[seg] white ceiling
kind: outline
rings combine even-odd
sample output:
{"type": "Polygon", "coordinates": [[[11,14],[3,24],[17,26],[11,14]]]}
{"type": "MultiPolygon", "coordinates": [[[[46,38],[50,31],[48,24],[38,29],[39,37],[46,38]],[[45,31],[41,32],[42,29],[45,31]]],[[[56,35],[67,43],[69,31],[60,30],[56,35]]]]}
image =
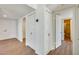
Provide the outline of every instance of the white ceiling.
{"type": "Polygon", "coordinates": [[[47,4],[47,7],[52,11],[60,10],[66,8],[74,6],[74,4],[47,4]]]}
{"type": "Polygon", "coordinates": [[[7,15],[7,18],[11,18],[16,19],[26,15],[28,13],[34,10],[34,9],[26,5],[22,4],[0,4],[0,17],[4,16],[2,15],[7,15]]]}
{"type": "MultiPolygon", "coordinates": [[[[20,17],[24,16],[30,12],[34,10],[34,9],[30,7],[25,4],[0,4],[0,18],[4,16],[2,15],[6,16],[7,14],[7,18],[16,19],[20,18],[20,17]]],[[[69,7],[71,7],[75,4],[46,4],[47,7],[52,11],[54,11],[62,9],[69,7]]]]}

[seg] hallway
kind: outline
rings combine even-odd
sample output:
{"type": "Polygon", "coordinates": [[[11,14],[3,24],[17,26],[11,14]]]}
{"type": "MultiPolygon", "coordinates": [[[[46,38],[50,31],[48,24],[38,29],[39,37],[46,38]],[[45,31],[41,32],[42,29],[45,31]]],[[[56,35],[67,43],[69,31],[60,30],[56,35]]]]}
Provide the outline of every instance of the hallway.
{"type": "Polygon", "coordinates": [[[48,55],[72,55],[72,42],[70,41],[63,41],[61,46],[56,49],[49,52],[48,55]]]}

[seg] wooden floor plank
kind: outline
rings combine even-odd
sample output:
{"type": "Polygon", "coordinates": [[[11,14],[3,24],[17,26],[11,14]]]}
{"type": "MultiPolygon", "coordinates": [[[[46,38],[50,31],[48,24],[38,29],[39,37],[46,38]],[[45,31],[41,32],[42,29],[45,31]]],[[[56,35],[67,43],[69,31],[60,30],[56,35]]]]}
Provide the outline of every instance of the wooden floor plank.
{"type": "Polygon", "coordinates": [[[70,41],[63,41],[61,46],[57,48],[56,49],[49,52],[48,55],[72,55],[72,42],[70,41]]]}
{"type": "Polygon", "coordinates": [[[28,46],[26,47],[22,47],[22,43],[16,39],[8,39],[6,40],[0,40],[0,55],[36,55],[35,51],[29,47],[28,46]]]}

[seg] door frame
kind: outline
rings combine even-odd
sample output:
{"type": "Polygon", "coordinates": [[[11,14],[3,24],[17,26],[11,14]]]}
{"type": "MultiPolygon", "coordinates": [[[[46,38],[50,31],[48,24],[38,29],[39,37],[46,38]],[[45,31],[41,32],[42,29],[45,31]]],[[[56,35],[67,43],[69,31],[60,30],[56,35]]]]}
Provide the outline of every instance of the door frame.
{"type": "Polygon", "coordinates": [[[26,47],[26,17],[23,17],[22,22],[22,47],[26,47]]]}

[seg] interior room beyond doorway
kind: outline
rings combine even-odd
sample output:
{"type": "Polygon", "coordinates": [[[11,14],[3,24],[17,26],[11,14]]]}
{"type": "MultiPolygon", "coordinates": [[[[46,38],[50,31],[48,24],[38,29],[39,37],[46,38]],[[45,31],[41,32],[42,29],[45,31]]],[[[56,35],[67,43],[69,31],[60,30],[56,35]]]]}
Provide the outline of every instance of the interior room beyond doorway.
{"type": "Polygon", "coordinates": [[[65,19],[64,22],[64,40],[67,41],[71,41],[71,19],[65,19]]]}

